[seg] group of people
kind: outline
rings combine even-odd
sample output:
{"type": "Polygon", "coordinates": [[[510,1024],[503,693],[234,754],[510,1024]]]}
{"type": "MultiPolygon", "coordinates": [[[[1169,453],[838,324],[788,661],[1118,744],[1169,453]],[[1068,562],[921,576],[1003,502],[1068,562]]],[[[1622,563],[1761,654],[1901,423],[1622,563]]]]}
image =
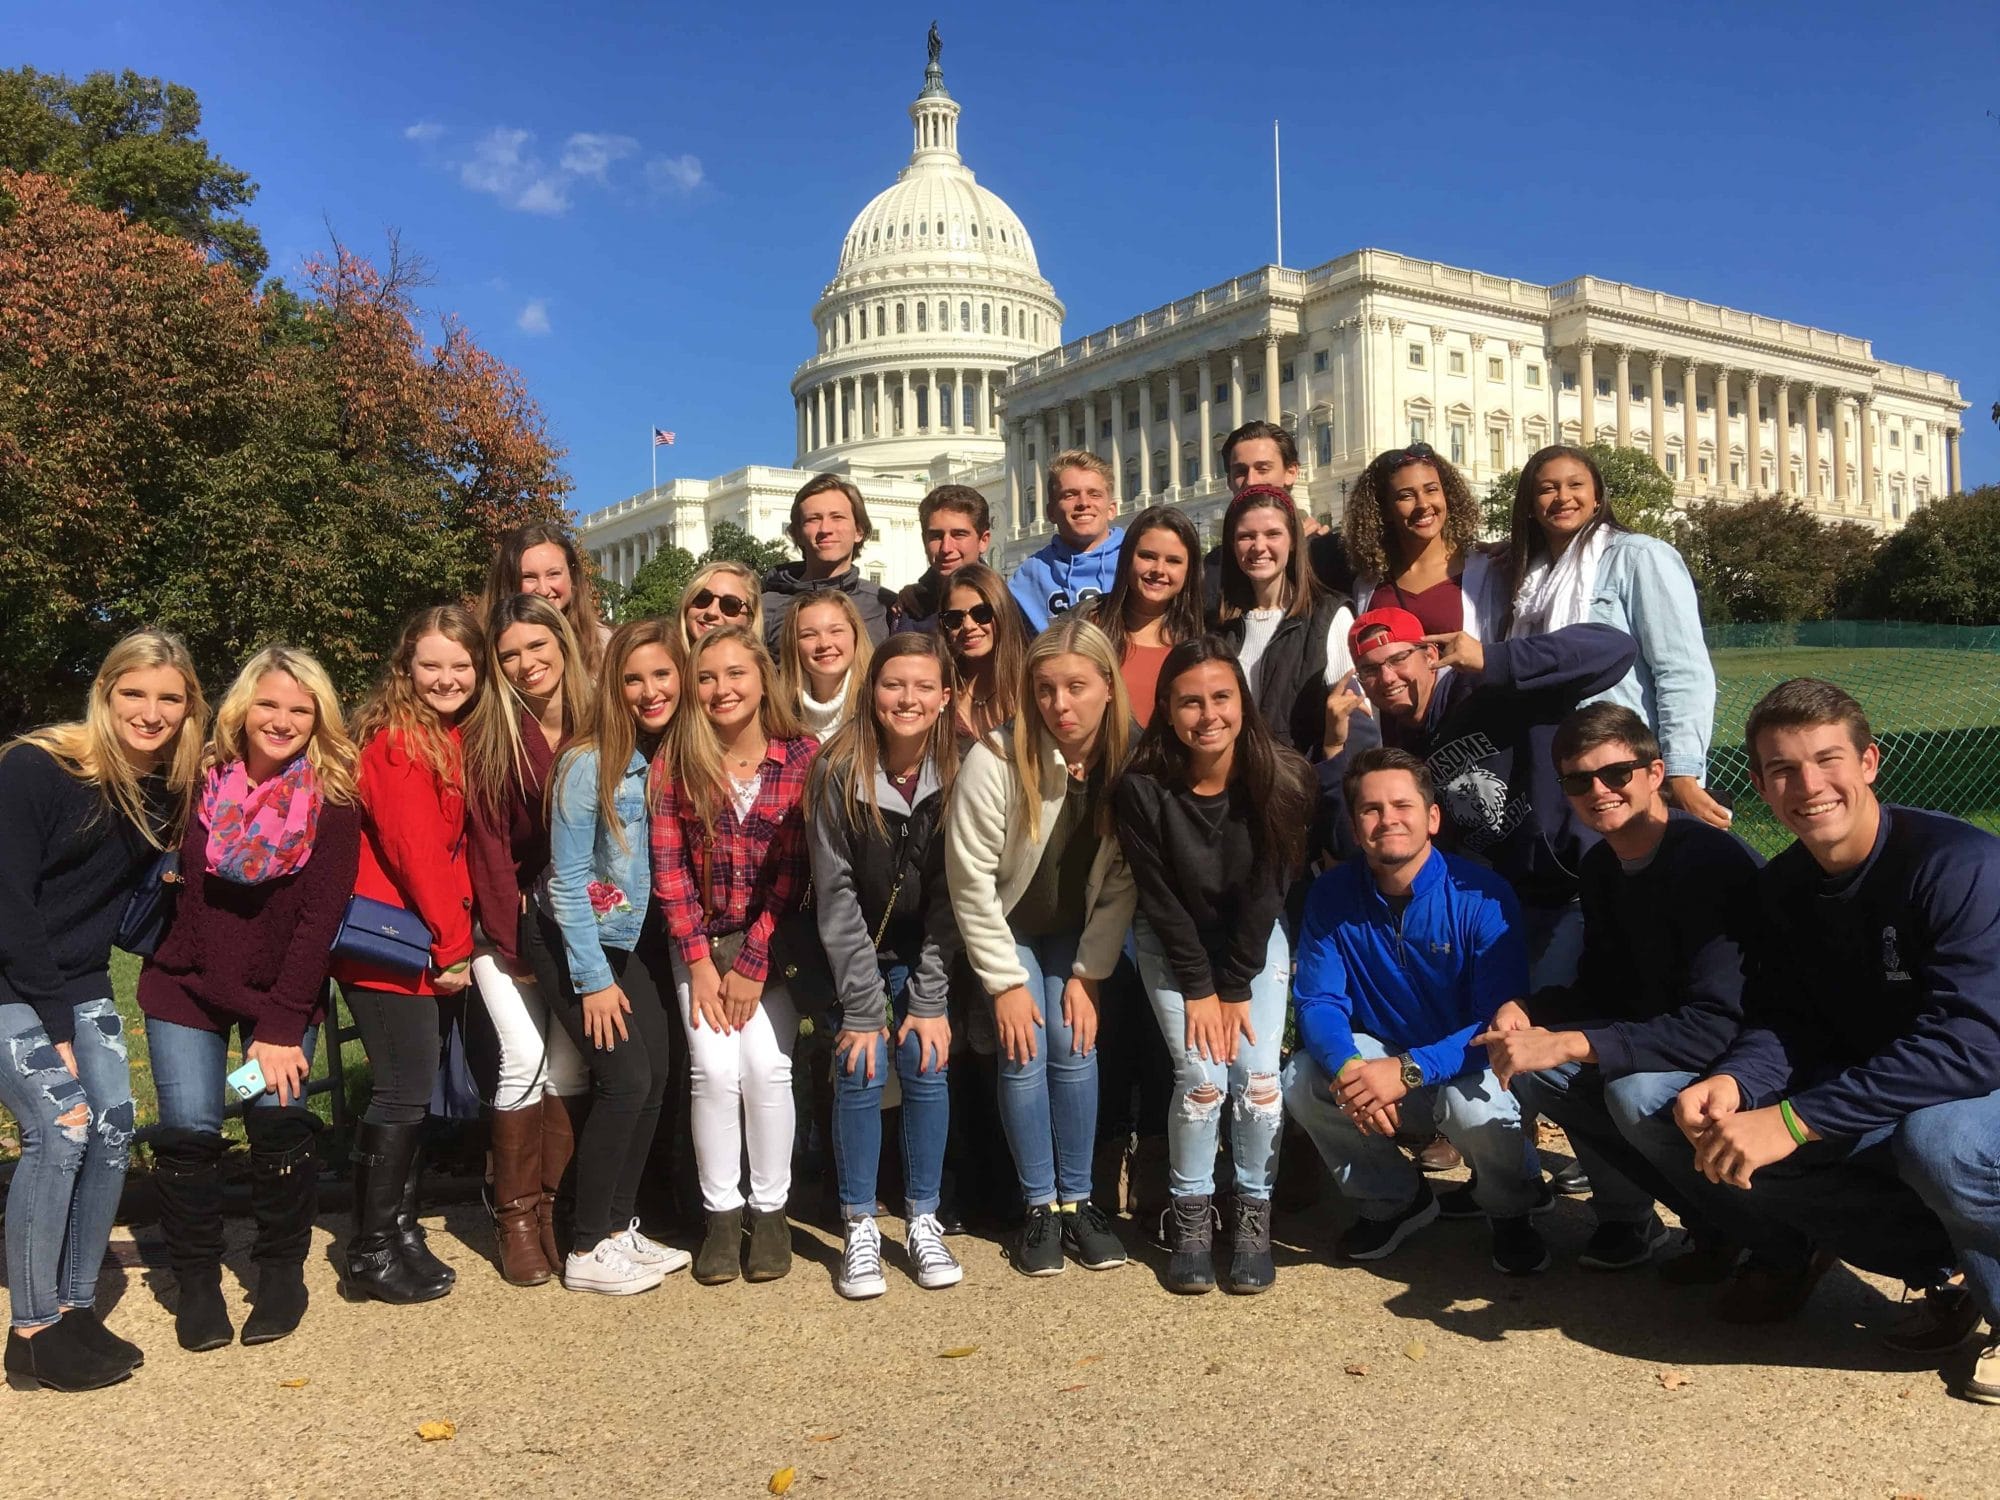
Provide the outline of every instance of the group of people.
{"type": "MultiPolygon", "coordinates": [[[[6,1219],[10,1377],[84,1390],[128,1377],[143,1355],[97,1319],[94,1288],[133,1138],[133,1097],[107,966],[114,943],[146,954],[138,992],[160,1097],[155,1176],[182,1346],[207,1351],[236,1337],[221,1287],[224,1098],[245,1096],[257,1278],[243,1343],[286,1337],[304,1317],[319,1124],[303,1098],[333,980],[362,1034],[373,1088],[354,1140],[354,1225],[340,1259],[347,1293],[402,1304],[446,1296],[455,1279],[420,1225],[421,1142],[448,1022],[476,1003],[497,1041],[483,1093],[499,1271],[510,1284],[636,1294],[686,1266],[701,1284],[787,1275],[798,1110],[792,1064],[803,1029],[832,1033],[826,1128],[844,1238],[835,1290],[868,1299],[888,1289],[878,1187],[887,1108],[896,1111],[905,1264],[922,1289],[958,1283],[956,1192],[982,1152],[963,1115],[990,1108],[1015,1180],[1014,1267],[1031,1277],[1125,1262],[1117,1218],[1140,1154],[1103,1153],[1106,1136],[1160,1140],[1167,1286],[1179,1293],[1270,1288],[1272,1194],[1289,1116],[1355,1212],[1334,1253],[1375,1261],[1439,1217],[1486,1218],[1494,1268],[1522,1276],[1548,1267],[1537,1116],[1564,1127],[1597,1219],[1581,1263],[1607,1272],[1645,1265],[1667,1241],[1660,1204],[1688,1231],[1663,1277],[1720,1286],[1716,1315],[1745,1323],[1790,1317],[1837,1258],[1923,1292],[1900,1346],[1945,1355],[2000,1311],[2000,843],[1960,820],[1876,800],[1877,749],[1861,707],[1835,685],[1800,678],[1766,696],[1744,730],[1755,786],[1797,842],[1766,865],[1705,783],[1715,692],[1690,576],[1671,546],[1620,527],[1588,453],[1549,447],[1523,468],[1507,540],[1484,546],[1464,477],[1423,443],[1382,454],[1359,476],[1338,536],[1299,512],[1292,435],[1252,421],[1225,442],[1231,496],[1214,550],[1176,506],[1145,508],[1120,529],[1112,467],[1084,450],[1057,454],[1046,473],[1051,541],[1003,579],[979,492],[946,484],[921,505],[928,570],[900,592],[866,582],[854,562],[872,534],[860,491],[830,473],[806,483],[791,507],[799,560],[760,579],[733,562],[702,567],[670,616],[604,625],[573,538],[539,525],[504,537],[483,596],[408,620],[373,694],[351,717],[308,652],[274,645],[247,661],[211,716],[188,653],[171,634],[137,631],[105,658],[81,719],[21,735],[0,756],[0,1097],[23,1131],[6,1219]],[[704,1222],[692,1256],[641,1228],[648,1163],[685,1118],[704,1222]],[[1471,1182],[1435,1193],[1411,1155],[1463,1157],[1471,1182]]],[[[2000,1403],[2000,1340],[1987,1339],[1960,1390],[2000,1403]]]]}

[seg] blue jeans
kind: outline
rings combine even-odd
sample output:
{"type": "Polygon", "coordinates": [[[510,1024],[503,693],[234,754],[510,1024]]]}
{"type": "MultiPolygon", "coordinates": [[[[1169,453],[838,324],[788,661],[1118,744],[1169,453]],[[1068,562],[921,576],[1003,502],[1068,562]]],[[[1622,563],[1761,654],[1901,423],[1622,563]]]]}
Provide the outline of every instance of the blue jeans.
{"type": "MultiPolygon", "coordinates": [[[[215,1133],[221,1130],[227,1102],[225,1081],[228,1070],[228,1031],[214,1032],[147,1017],[146,1030],[162,1126],[215,1133]]],[[[307,1028],[301,1045],[309,1064],[313,1058],[319,1028],[307,1028]]],[[[268,1091],[249,1102],[249,1107],[278,1107],[277,1092],[268,1091]]],[[[255,1039],[253,1022],[237,1022],[243,1047],[247,1049],[255,1039]]]]}
{"type": "Polygon", "coordinates": [[[1596,1064],[1568,1063],[1555,1068],[1516,1077],[1512,1086],[1524,1117],[1544,1117],[1560,1125],[1591,1184],[1593,1212],[1598,1223],[1646,1223],[1656,1201],[1667,1203],[1686,1222],[1699,1214],[1683,1192],[1625,1137],[1618,1118],[1641,1118],[1671,1108],[1675,1097],[1694,1075],[1677,1072],[1640,1072],[1607,1081],[1596,1064]]]}
{"type": "MultiPolygon", "coordinates": [[[[834,1054],[833,1145],[842,1210],[848,1218],[875,1214],[882,1131],[882,1093],[887,1074],[889,1038],[878,1034],[871,1045],[875,1078],[866,1078],[867,1053],[850,1074],[841,1055],[834,1054]]],[[[939,1207],[944,1156],[949,1125],[949,1084],[946,1068],[935,1064],[919,1073],[921,1044],[914,1032],[896,1048],[895,1061],[902,1094],[900,1120],[907,1217],[936,1213],[939,1207]]],[[[882,963],[879,968],[891,999],[890,1032],[907,1013],[908,966],[898,963],[882,963]]],[[[837,1032],[840,1022],[837,1014],[828,1019],[837,1032]]]]}
{"type": "MultiPolygon", "coordinates": [[[[1432,1126],[1459,1150],[1474,1173],[1472,1192],[1478,1207],[1493,1219],[1527,1215],[1536,1200],[1536,1179],[1527,1169],[1521,1112],[1515,1099],[1488,1069],[1410,1091],[1399,1105],[1404,1128],[1432,1126]]],[[[1313,1141],[1342,1192],[1366,1219],[1396,1218],[1416,1201],[1423,1182],[1421,1172],[1387,1137],[1364,1133],[1340,1108],[1331,1091],[1331,1081],[1308,1052],[1295,1053],[1286,1070],[1285,1105],[1313,1141]]],[[[1366,1060],[1390,1055],[1374,1037],[1355,1033],[1355,1050],[1366,1060]]]]}
{"type": "Polygon", "coordinates": [[[1521,911],[1529,958],[1529,989],[1531,993],[1544,988],[1569,985],[1575,981],[1584,944],[1584,930],[1580,903],[1574,899],[1561,906],[1539,907],[1524,904],[1521,911]]]}
{"type": "Polygon", "coordinates": [[[121,1022],[113,1001],[105,998],[74,1006],[75,1076],[70,1075],[34,1008],[24,1003],[0,1004],[0,1100],[19,1124],[22,1151],[7,1195],[6,1262],[13,1326],[31,1329],[57,1323],[64,1309],[93,1305],[98,1275],[126,1175],[134,1118],[129,1069],[121,1022]]]}
{"type": "Polygon", "coordinates": [[[1694,1168],[1693,1148],[1674,1123],[1669,1108],[1627,1126],[1633,1143],[1693,1200],[1717,1231],[1748,1246],[1754,1258],[1778,1268],[1800,1266],[1816,1247],[1864,1269],[1918,1286],[1938,1285],[1955,1265],[1965,1270],[1969,1287],[1989,1317],[2000,1316],[2000,1091],[1989,1095],[1927,1107],[1858,1139],[1810,1141],[1783,1160],[1757,1170],[1748,1190],[1710,1182],[1694,1168]]]}
{"type": "Polygon", "coordinates": [[[1241,1044],[1235,1064],[1208,1061],[1186,1046],[1186,1002],[1156,934],[1142,916],[1134,923],[1138,965],[1174,1067],[1174,1085],[1167,1125],[1170,1190],[1176,1196],[1212,1196],[1223,1105],[1230,1102],[1230,1135],[1237,1190],[1244,1197],[1268,1200],[1275,1177],[1282,1108],[1278,1074],[1290,978],[1290,954],[1281,925],[1273,922],[1265,965],[1251,983],[1250,1022],[1258,1040],[1241,1044]]]}
{"type": "Polygon", "coordinates": [[[1080,934],[1060,934],[1015,941],[1017,959],[1028,975],[1028,989],[1044,1019],[1034,1030],[1035,1057],[1021,1064],[999,1055],[998,1106],[1025,1202],[1031,1207],[1083,1201],[1090,1197],[1098,1096],[1098,1062],[1095,1050],[1081,1056],[1073,1050],[1073,1035],[1062,1013],[1062,993],[1072,971],[1080,934]]]}

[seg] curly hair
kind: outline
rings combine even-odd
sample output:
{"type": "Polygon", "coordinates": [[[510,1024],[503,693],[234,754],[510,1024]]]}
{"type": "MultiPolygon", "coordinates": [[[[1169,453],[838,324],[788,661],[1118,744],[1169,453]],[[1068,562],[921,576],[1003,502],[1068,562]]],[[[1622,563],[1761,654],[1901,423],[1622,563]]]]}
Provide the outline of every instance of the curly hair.
{"type": "Polygon", "coordinates": [[[1401,469],[1415,463],[1427,463],[1436,471],[1448,502],[1444,538],[1454,558],[1466,557],[1477,543],[1480,524],[1479,507],[1462,475],[1448,460],[1421,444],[1381,453],[1363,470],[1348,498],[1343,527],[1346,550],[1357,577],[1390,582],[1409,560],[1389,557],[1394,531],[1391,480],[1401,469]]]}

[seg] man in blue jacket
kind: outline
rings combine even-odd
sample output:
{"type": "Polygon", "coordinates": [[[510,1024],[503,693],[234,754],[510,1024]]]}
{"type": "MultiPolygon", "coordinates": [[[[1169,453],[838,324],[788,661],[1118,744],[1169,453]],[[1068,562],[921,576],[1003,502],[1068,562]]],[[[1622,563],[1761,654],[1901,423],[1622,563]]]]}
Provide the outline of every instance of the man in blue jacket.
{"type": "MultiPolygon", "coordinates": [[[[1795,1313],[1833,1257],[1928,1292],[1915,1322],[1892,1339],[1905,1349],[1949,1350],[2000,1316],[2000,839],[1953,817],[1879,802],[1873,788],[1880,755],[1861,705],[1833,683],[1799,678],[1776,687],[1752,710],[1745,732],[1754,785],[1796,839],[1760,875],[1764,932],[1745,999],[1746,1029],[1706,1075],[1681,1093],[1672,1111],[1680,1141],[1657,1129],[1635,1139],[1663,1169],[1679,1174],[1704,1207],[1750,1247],[1751,1257],[1716,1309],[1735,1321],[1773,1321],[1795,1313]],[[1948,1283],[1954,1267],[1966,1274],[1962,1289],[1948,1283]]],[[[1974,1401],[2000,1405],[2000,1338],[1990,1336],[1957,1390],[1974,1401]]]]}
{"type": "Polygon", "coordinates": [[[1438,1216],[1438,1203],[1420,1172],[1394,1145],[1406,1111],[1413,1127],[1442,1132],[1475,1170],[1474,1194],[1492,1222],[1494,1267],[1510,1274],[1532,1274],[1547,1267],[1548,1251],[1529,1218],[1539,1187],[1528,1167],[1520,1110],[1474,1043],[1502,1004],[1525,994],[1527,974],[1517,906],[1506,882],[1493,871],[1434,848],[1441,815],[1428,768],[1407,752],[1377,747],[1354,754],[1346,770],[1345,795],[1362,855],[1318,877],[1305,904],[1294,992],[1301,1047],[1286,1069],[1286,1106],[1307,1132],[1361,1218],[1340,1236],[1338,1252],[1351,1260],[1378,1260],[1438,1216]]]}
{"type": "Polygon", "coordinates": [[[1704,1225],[1692,1202],[1627,1141],[1618,1124],[1668,1111],[1678,1093],[1708,1069],[1736,1037],[1741,1016],[1746,940],[1753,917],[1760,857],[1736,837],[1666,803],[1667,770],[1659,741],[1645,721],[1625,706],[1602,700],[1575,711],[1558,727],[1552,748],[1563,792],[1580,823],[1603,840],[1584,852],[1580,873],[1584,945],[1575,983],[1537,989],[1525,1004],[1503,1003],[1489,1032],[1479,1037],[1496,1075],[1529,1116],[1547,1117],[1562,1127],[1591,1184],[1596,1228],[1579,1260],[1587,1269],[1618,1270],[1643,1265],[1669,1234],[1653,1210],[1656,1199],[1673,1207],[1689,1230],[1694,1250],[1663,1265],[1662,1274],[1677,1284],[1725,1279],[1741,1249],[1704,1225]]]}
{"type": "Polygon", "coordinates": [[[1112,590],[1124,533],[1112,523],[1117,510],[1116,483],[1110,464],[1093,452],[1071,450],[1058,454],[1049,467],[1047,481],[1047,514],[1057,531],[1050,542],[1015,568],[1009,586],[1035,635],[1045,629],[1055,617],[1112,590]]]}

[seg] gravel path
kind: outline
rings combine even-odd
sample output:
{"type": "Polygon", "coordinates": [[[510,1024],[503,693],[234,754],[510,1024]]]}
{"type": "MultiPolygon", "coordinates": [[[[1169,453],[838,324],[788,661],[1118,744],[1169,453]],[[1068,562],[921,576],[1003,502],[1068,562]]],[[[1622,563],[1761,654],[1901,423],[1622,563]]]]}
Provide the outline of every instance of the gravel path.
{"type": "MultiPolygon", "coordinates": [[[[652,1294],[621,1300],[506,1287],[486,1260],[492,1237],[475,1206],[432,1217],[434,1245],[461,1270],[453,1295],[417,1309],[341,1303],[329,1253],[346,1222],[324,1215],[308,1273],[315,1303],[302,1332],[281,1344],[192,1356],[177,1349],[159,1291],[172,1277],[146,1267],[123,1229],[105,1282],[110,1324],[148,1349],[149,1364],[125,1385],[93,1396],[0,1393],[0,1495],[570,1495],[755,1496],[789,1466],[794,1497],[987,1495],[1422,1495],[1989,1496],[2000,1493],[2000,1413],[1951,1399],[1935,1370],[1890,1357],[1873,1335],[1897,1316],[1892,1288],[1837,1270],[1795,1325],[1732,1331],[1708,1321],[1702,1292],[1670,1290],[1649,1273],[1602,1277],[1573,1268],[1589,1224],[1570,1203],[1546,1220],[1558,1263],[1546,1277],[1514,1282],[1487,1267],[1483,1226],[1439,1223],[1378,1268],[1331,1267],[1322,1255],[1339,1221],[1327,1210],[1278,1221],[1280,1283],[1262,1298],[1176,1298],[1159,1287],[1157,1255],[1114,1272],[1031,1281],[1010,1271],[989,1241],[957,1240],[968,1280],[948,1293],[920,1293],[892,1250],[889,1295],[871,1304],[844,1305],[830,1289],[836,1245],[801,1226],[794,1275],[777,1285],[699,1288],[683,1273],[652,1294]],[[455,1422],[450,1441],[422,1442],[419,1423],[455,1422]]],[[[247,1223],[231,1222],[231,1272],[246,1272],[247,1223]]],[[[240,1287],[224,1277],[240,1322],[240,1287]]]]}

